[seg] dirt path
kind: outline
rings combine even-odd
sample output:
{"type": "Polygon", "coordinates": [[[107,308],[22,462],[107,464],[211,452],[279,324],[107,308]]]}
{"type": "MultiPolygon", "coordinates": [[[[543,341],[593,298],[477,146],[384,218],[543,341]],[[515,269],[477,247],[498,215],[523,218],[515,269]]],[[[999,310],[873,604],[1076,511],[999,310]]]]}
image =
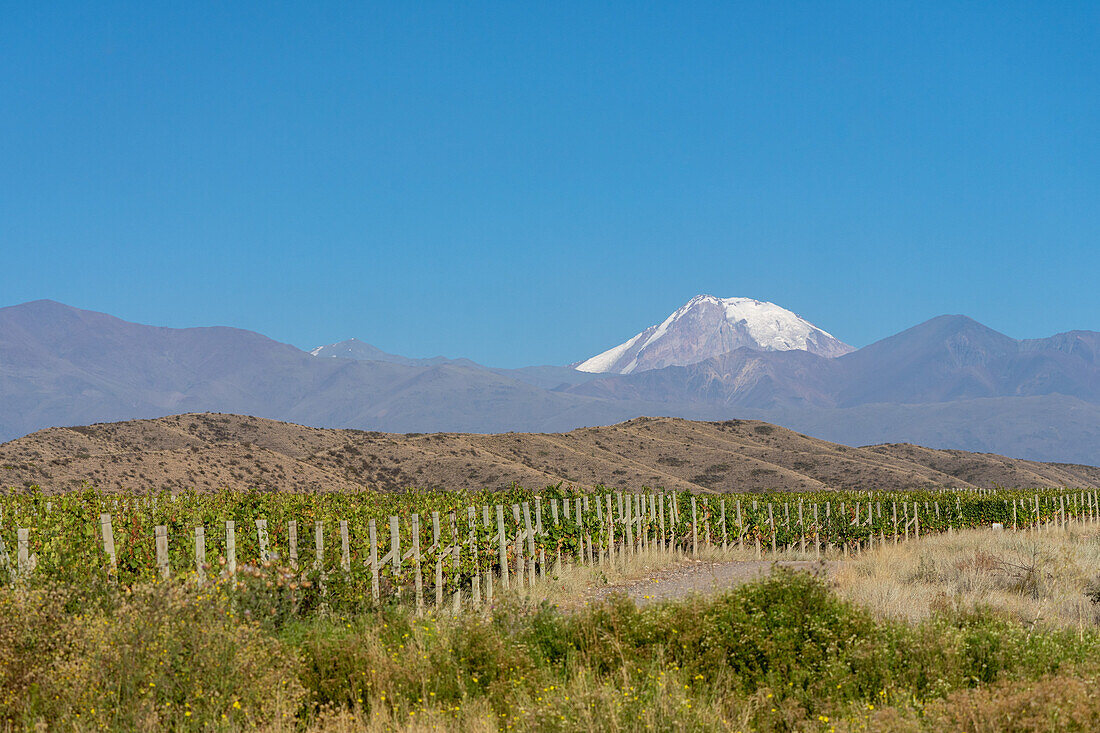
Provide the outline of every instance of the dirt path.
{"type": "Polygon", "coordinates": [[[655,572],[651,577],[626,583],[606,586],[595,590],[586,597],[587,602],[598,601],[619,593],[624,594],[640,606],[683,598],[691,595],[720,592],[769,574],[774,566],[831,574],[837,566],[836,561],[750,561],[714,562],[695,561],[688,564],[655,572]]]}

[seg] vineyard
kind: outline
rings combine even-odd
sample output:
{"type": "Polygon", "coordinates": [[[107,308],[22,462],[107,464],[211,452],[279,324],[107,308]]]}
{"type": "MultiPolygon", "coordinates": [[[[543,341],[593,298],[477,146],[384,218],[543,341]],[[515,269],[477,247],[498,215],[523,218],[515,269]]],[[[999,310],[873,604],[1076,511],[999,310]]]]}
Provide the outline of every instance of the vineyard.
{"type": "Polygon", "coordinates": [[[295,607],[324,603],[355,607],[403,596],[421,609],[434,602],[451,608],[491,601],[495,590],[533,583],[557,572],[562,563],[601,564],[641,552],[696,554],[701,550],[750,552],[761,558],[780,552],[797,552],[811,557],[842,556],[928,534],[1001,524],[1006,530],[1023,530],[1076,519],[1098,520],[1097,492],[1046,490],[785,493],[712,495],[597,490],[587,493],[551,486],[537,493],[516,487],[501,493],[477,492],[293,494],[266,492],[187,493],[134,496],[86,491],[58,496],[16,491],[0,497],[0,560],[13,580],[62,582],[93,586],[124,585],[188,574],[198,578],[256,574],[260,569],[279,568],[279,585],[295,586],[295,607]]]}

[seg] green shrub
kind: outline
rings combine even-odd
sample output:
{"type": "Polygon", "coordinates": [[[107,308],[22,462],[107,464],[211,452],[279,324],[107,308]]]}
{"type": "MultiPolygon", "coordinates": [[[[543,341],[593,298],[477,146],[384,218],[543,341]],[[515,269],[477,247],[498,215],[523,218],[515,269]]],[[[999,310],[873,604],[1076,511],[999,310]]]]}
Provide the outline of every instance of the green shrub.
{"type": "Polygon", "coordinates": [[[70,615],[57,612],[66,602],[64,591],[9,592],[2,601],[13,614],[5,622],[24,627],[34,640],[22,646],[19,672],[4,679],[7,719],[18,726],[46,720],[58,728],[103,728],[117,730],[158,730],[181,727],[262,725],[293,717],[303,697],[296,654],[253,622],[239,618],[224,587],[211,585],[204,589],[175,583],[139,586],[118,598],[112,609],[70,615]]]}

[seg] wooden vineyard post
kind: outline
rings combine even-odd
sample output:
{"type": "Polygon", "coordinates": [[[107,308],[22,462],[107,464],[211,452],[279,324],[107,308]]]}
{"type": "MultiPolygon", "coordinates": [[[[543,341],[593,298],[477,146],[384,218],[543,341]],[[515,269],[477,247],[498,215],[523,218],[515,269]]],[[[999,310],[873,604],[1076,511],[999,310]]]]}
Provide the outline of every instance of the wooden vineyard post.
{"type": "Polygon", "coordinates": [[[536,574],[535,569],[535,546],[534,529],[531,520],[529,502],[522,502],[522,512],[525,532],[527,540],[528,558],[528,585],[532,587],[534,586],[536,574]]]}
{"type": "Polygon", "coordinates": [[[400,599],[402,594],[402,580],[401,576],[403,563],[400,546],[400,535],[399,518],[395,515],[389,516],[390,542],[390,549],[391,571],[393,579],[393,591],[394,597],[400,599]]]}
{"type": "MultiPolygon", "coordinates": [[[[846,502],[841,502],[839,508],[838,516],[840,521],[841,528],[851,525],[850,524],[847,519],[846,506],[846,502]]],[[[843,556],[847,559],[849,550],[847,537],[845,537],[842,546],[843,556]]]]}
{"type": "MultiPolygon", "coordinates": [[[[491,605],[493,600],[493,585],[494,577],[493,564],[491,559],[487,559],[487,567],[485,575],[485,597],[486,603],[491,605]]],[[[487,529],[492,530],[492,524],[488,505],[483,505],[482,512],[483,526],[487,529]]],[[[492,549],[490,544],[490,551],[492,549]]]]}
{"type": "Polygon", "coordinates": [[[231,576],[235,577],[237,572],[237,562],[235,536],[235,523],[232,519],[225,522],[226,541],[227,569],[231,576]]]}
{"type": "Polygon", "coordinates": [[[633,522],[632,511],[633,502],[632,495],[628,494],[624,503],[625,507],[625,515],[624,519],[627,550],[629,556],[633,556],[634,552],[633,522]]]}
{"type": "Polygon", "coordinates": [[[636,553],[641,554],[644,550],[644,496],[639,494],[631,494],[633,528],[635,545],[634,549],[636,553]]]}
{"type": "Polygon", "coordinates": [[[1040,519],[1039,500],[1037,493],[1034,497],[1034,507],[1035,521],[1033,527],[1034,532],[1039,532],[1039,517],[1040,519]]]}
{"type": "Polygon", "coordinates": [[[196,576],[197,580],[200,585],[203,583],[205,575],[204,571],[206,562],[205,535],[204,527],[200,525],[195,527],[195,554],[196,576]]]}
{"type": "Polygon", "coordinates": [[[546,534],[543,524],[542,505],[540,496],[535,496],[535,531],[539,539],[539,552],[538,565],[541,580],[545,580],[546,576],[545,545],[545,540],[546,534]]]}
{"type": "MultiPolygon", "coordinates": [[[[587,561],[590,566],[596,564],[593,554],[593,544],[591,532],[589,527],[590,522],[586,521],[584,525],[587,553],[587,561]]],[[[590,518],[590,504],[589,495],[585,494],[583,498],[583,515],[586,519],[590,518]]],[[[533,548],[532,553],[533,556],[533,548]]],[[[532,575],[533,578],[533,570],[532,575]]]]}
{"type": "Polygon", "coordinates": [[[607,509],[606,518],[608,529],[608,549],[609,563],[613,563],[616,552],[616,543],[615,534],[614,515],[612,503],[612,497],[609,493],[607,496],[607,509]]]}
{"type": "Polygon", "coordinates": [[[257,532],[257,537],[261,563],[267,563],[269,559],[268,543],[267,524],[266,519],[256,519],[255,524],[257,532]]]}
{"type": "Polygon", "coordinates": [[[724,552],[728,552],[729,547],[728,544],[727,523],[726,518],[726,503],[725,499],[721,499],[721,513],[720,520],[722,532],[722,548],[724,552]]]}
{"type": "Polygon", "coordinates": [[[299,558],[298,549],[298,526],[296,520],[290,520],[288,523],[289,562],[291,568],[297,571],[299,558]]]}
{"type": "MultiPolygon", "coordinates": [[[[558,531],[555,539],[554,556],[554,569],[553,571],[555,575],[560,575],[562,566],[561,559],[561,548],[562,540],[560,531],[558,531]]],[[[556,531],[561,527],[561,523],[559,513],[559,502],[557,498],[550,499],[552,523],[556,531]]]]}
{"type": "Polygon", "coordinates": [[[516,533],[513,539],[513,545],[516,564],[516,586],[517,590],[522,590],[525,585],[525,572],[526,561],[524,557],[523,546],[523,535],[519,505],[514,503],[511,507],[514,522],[516,526],[516,533]]]}
{"type": "Polygon", "coordinates": [[[659,533],[658,550],[664,553],[668,551],[668,541],[666,531],[665,506],[665,493],[658,494],[658,517],[659,533]]]}
{"type": "Polygon", "coordinates": [[[454,573],[454,585],[453,596],[452,613],[457,616],[461,610],[461,586],[460,557],[461,547],[456,538],[456,540],[452,546],[452,561],[454,573]]]}
{"type": "Polygon", "coordinates": [[[756,530],[754,533],[755,546],[757,559],[760,560],[762,557],[762,547],[760,527],[761,523],[759,519],[756,515],[757,507],[757,503],[754,499],[753,503],[754,517],[754,523],[756,526],[756,530]]]}
{"type": "Polygon", "coordinates": [[[475,510],[472,506],[468,508],[467,515],[469,532],[468,533],[469,549],[473,566],[473,571],[471,577],[471,602],[474,608],[480,607],[481,602],[480,573],[478,554],[477,550],[476,519],[475,510]]]}
{"type": "MultiPolygon", "coordinates": [[[[419,515],[415,513],[411,515],[411,534],[412,554],[414,569],[414,596],[417,616],[422,616],[424,609],[423,584],[420,541],[420,524],[419,515]]],[[[473,526],[471,522],[471,534],[473,534],[473,526]]],[[[376,556],[376,547],[373,552],[376,556]]],[[[473,511],[471,507],[471,517],[473,511]]]]}
{"type": "Polygon", "coordinates": [[[869,529],[869,536],[867,546],[869,550],[873,546],[874,537],[873,526],[873,519],[872,506],[871,502],[868,502],[867,509],[867,525],[869,529]]]}
{"type": "Polygon", "coordinates": [[[698,526],[697,507],[696,497],[692,496],[691,500],[692,518],[692,556],[695,557],[698,553],[698,534],[697,530],[698,526]]]}
{"type": "Polygon", "coordinates": [[[709,498],[703,498],[704,524],[704,542],[708,550],[712,549],[711,534],[711,526],[710,517],[709,498]]]}
{"type": "Polygon", "coordinates": [[[575,506],[574,517],[577,535],[577,549],[576,560],[579,565],[584,563],[584,538],[582,520],[582,513],[581,509],[582,505],[581,499],[579,496],[575,498],[575,506]]]}
{"type": "MultiPolygon", "coordinates": [[[[789,535],[791,530],[789,502],[784,502],[784,523],[785,529],[789,535]]],[[[784,543],[785,549],[789,551],[792,548],[790,543],[784,543]]]]}
{"type": "Polygon", "coordinates": [[[606,533],[604,525],[603,500],[598,494],[595,498],[597,521],[597,536],[599,544],[597,550],[597,561],[601,566],[605,563],[606,537],[606,533]]]}
{"type": "Polygon", "coordinates": [[[378,554],[377,533],[377,525],[375,519],[369,519],[368,524],[369,560],[371,575],[372,600],[377,604],[380,599],[380,584],[378,554]]]}
{"type": "Polygon", "coordinates": [[[155,530],[156,559],[160,576],[163,579],[168,579],[170,572],[168,556],[168,546],[167,529],[165,525],[156,525],[155,530]]]}
{"type": "Polygon", "coordinates": [[[339,520],[339,527],[341,546],[341,558],[340,562],[342,571],[346,573],[350,572],[350,551],[349,542],[348,525],[346,520],[339,520]]]}
{"type": "Polygon", "coordinates": [[[112,583],[117,582],[117,561],[114,537],[112,523],[112,516],[108,513],[100,514],[101,533],[104,546],[104,550],[109,562],[108,580],[112,583]]]}
{"type": "MultiPolygon", "coordinates": [[[[503,517],[503,509],[502,505],[496,505],[496,514],[497,536],[499,551],[499,562],[501,570],[501,578],[502,586],[505,590],[509,590],[509,573],[507,557],[507,548],[503,517]]],[[[556,516],[556,499],[554,505],[556,516]]]]}
{"type": "MultiPolygon", "coordinates": [[[[435,556],[435,580],[434,584],[435,596],[435,604],[437,612],[442,608],[443,602],[443,558],[444,550],[441,544],[441,535],[439,517],[439,511],[432,511],[432,520],[433,544],[431,548],[435,556]]],[[[505,588],[507,588],[507,581],[505,578],[505,588]]]]}
{"type": "MultiPolygon", "coordinates": [[[[519,504],[512,504],[511,509],[511,522],[516,525],[516,533],[511,540],[511,553],[515,558],[516,590],[523,590],[527,580],[527,560],[524,556],[524,526],[520,520],[519,513],[519,504]]],[[[569,502],[565,502],[565,506],[569,506],[569,502]]]]}
{"type": "Polygon", "coordinates": [[[1018,531],[1017,524],[1017,505],[1014,499],[1012,503],[1013,521],[1013,532],[1018,531]]]}
{"type": "Polygon", "coordinates": [[[898,544],[898,535],[899,533],[898,526],[897,503],[898,502],[894,501],[892,506],[893,514],[893,544],[896,545],[898,544]]]}
{"type": "Polygon", "coordinates": [[[323,522],[318,520],[314,522],[314,538],[315,542],[314,565],[315,570],[323,574],[324,570],[324,539],[323,522]]]}
{"type": "Polygon", "coordinates": [[[919,506],[917,502],[914,502],[913,508],[914,510],[914,525],[915,539],[918,540],[920,539],[919,511],[919,506]]]}
{"type": "Polygon", "coordinates": [[[461,601],[460,549],[460,542],[457,529],[456,512],[449,512],[449,521],[452,541],[451,544],[451,555],[453,575],[453,591],[452,612],[455,616],[459,613],[461,601]]]}
{"type": "Polygon", "coordinates": [[[777,535],[775,522],[774,520],[773,505],[770,501],[768,505],[769,522],[771,533],[771,547],[774,555],[777,551],[777,540],[776,535],[777,535]]]}
{"type": "Polygon", "coordinates": [[[744,535],[745,533],[742,514],[742,508],[739,498],[736,502],[736,515],[738,530],[738,545],[740,550],[744,551],[744,535]]]}
{"type": "MultiPolygon", "coordinates": [[[[400,595],[400,577],[402,569],[403,560],[400,548],[400,537],[399,518],[396,516],[389,516],[390,541],[391,549],[390,549],[392,572],[394,577],[395,587],[395,595],[400,595]]],[[[452,515],[452,528],[453,526],[453,513],[452,515]]]]}
{"type": "Polygon", "coordinates": [[[804,554],[805,550],[806,535],[805,531],[803,513],[803,503],[800,499],[798,506],[798,520],[800,543],[800,552],[804,554]]]}
{"type": "Polygon", "coordinates": [[[820,558],[821,554],[820,537],[819,512],[819,506],[816,501],[813,506],[814,541],[815,558],[820,558]]]}
{"type": "Polygon", "coordinates": [[[29,528],[17,528],[17,570],[20,577],[25,578],[31,573],[31,564],[29,552],[29,528]]]}
{"type": "Polygon", "coordinates": [[[639,532],[644,535],[644,547],[647,552],[659,552],[664,544],[661,529],[663,514],[661,507],[662,496],[658,494],[645,494],[642,500],[642,513],[639,519],[639,532]]]}

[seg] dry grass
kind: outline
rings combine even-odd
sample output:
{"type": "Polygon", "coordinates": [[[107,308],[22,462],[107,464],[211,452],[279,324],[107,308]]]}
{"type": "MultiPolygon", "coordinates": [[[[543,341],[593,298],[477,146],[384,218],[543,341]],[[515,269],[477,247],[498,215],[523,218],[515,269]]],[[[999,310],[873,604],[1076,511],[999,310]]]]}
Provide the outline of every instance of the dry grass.
{"type": "Polygon", "coordinates": [[[1079,628],[1094,628],[1100,621],[1100,605],[1088,595],[1097,591],[1096,582],[1100,575],[1100,528],[1090,524],[1071,524],[1066,530],[1052,529],[1039,532],[998,532],[975,530],[925,538],[921,541],[885,546],[840,567],[835,578],[841,593],[883,618],[914,622],[928,617],[934,610],[971,608],[987,604],[1027,624],[1046,623],[1079,628]]]}

